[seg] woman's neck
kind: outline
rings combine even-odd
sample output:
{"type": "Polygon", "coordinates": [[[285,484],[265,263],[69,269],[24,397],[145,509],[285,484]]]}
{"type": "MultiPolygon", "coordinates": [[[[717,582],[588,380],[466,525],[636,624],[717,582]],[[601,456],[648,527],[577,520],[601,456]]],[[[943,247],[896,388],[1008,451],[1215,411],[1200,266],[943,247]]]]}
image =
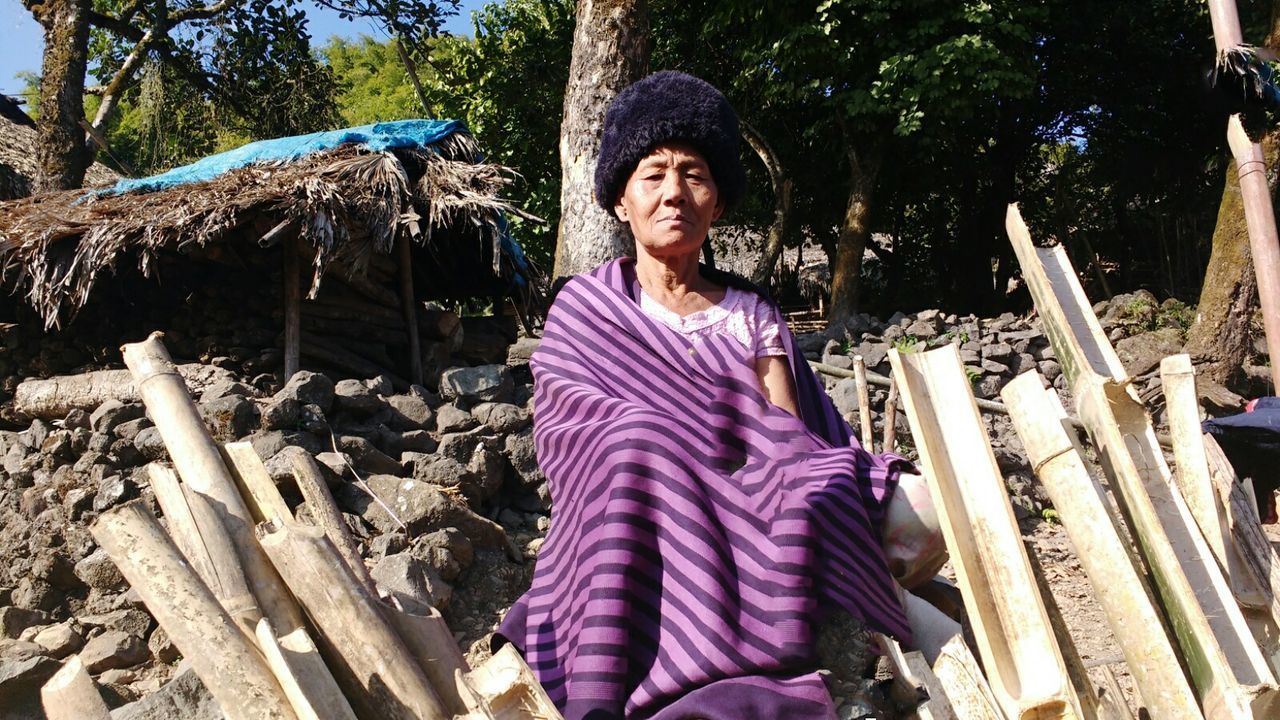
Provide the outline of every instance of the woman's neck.
{"type": "Polygon", "coordinates": [[[652,298],[669,309],[682,315],[703,310],[723,300],[725,289],[705,279],[699,272],[698,255],[664,256],[650,255],[643,247],[637,246],[636,273],[637,279],[643,291],[652,298]]]}

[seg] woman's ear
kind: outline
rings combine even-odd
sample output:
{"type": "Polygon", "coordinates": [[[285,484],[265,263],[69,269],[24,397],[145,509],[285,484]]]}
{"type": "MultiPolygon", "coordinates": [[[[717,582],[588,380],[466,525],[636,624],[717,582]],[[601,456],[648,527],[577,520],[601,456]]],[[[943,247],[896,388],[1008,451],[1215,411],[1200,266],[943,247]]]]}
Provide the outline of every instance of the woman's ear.
{"type": "Polygon", "coordinates": [[[629,215],[625,206],[622,201],[621,195],[619,195],[614,204],[614,215],[623,223],[629,222],[629,215]]]}
{"type": "Polygon", "coordinates": [[[721,216],[722,216],[726,209],[726,205],[724,201],[718,199],[715,208],[714,214],[712,218],[712,222],[719,220],[721,216]]]}

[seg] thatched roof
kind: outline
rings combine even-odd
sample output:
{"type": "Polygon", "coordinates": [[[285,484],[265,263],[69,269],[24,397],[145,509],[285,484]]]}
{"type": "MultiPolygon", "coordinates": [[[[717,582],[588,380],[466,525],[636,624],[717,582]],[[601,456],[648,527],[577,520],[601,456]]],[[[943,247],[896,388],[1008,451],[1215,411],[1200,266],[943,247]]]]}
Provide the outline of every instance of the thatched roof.
{"type": "Polygon", "coordinates": [[[429,147],[372,152],[358,145],[344,145],[288,162],[262,163],[232,170],[212,180],[145,193],[105,194],[82,191],[56,192],[0,204],[0,282],[12,292],[22,291],[51,328],[86,303],[96,280],[122,262],[134,263],[149,277],[159,258],[179,253],[207,258],[217,256],[225,243],[238,242],[232,253],[275,246],[295,234],[314,257],[311,296],[318,292],[322,275],[332,265],[359,274],[375,254],[390,254],[398,237],[407,236],[414,244],[415,275],[424,266],[436,267],[440,282],[417,283],[422,298],[482,295],[524,271],[518,248],[512,248],[501,213],[515,211],[496,195],[512,176],[505,168],[476,161],[480,155],[470,134],[458,131],[429,147]],[[452,256],[468,258],[461,267],[452,256]]]}
{"type": "MultiPolygon", "coordinates": [[[[17,103],[7,96],[0,94],[0,201],[29,196],[37,170],[35,150],[37,143],[35,123],[25,114],[17,103]]],[[[86,187],[98,187],[116,182],[120,178],[115,172],[100,163],[95,162],[86,172],[84,183],[86,187]]]]}

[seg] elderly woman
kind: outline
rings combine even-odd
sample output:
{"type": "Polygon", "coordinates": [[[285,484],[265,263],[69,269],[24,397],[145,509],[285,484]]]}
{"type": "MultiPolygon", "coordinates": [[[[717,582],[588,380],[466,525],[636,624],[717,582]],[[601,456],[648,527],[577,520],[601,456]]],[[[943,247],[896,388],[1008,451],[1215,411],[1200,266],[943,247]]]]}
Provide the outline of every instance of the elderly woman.
{"type": "Polygon", "coordinates": [[[832,611],[850,612],[874,629],[907,641],[911,624],[882,547],[882,525],[899,477],[912,466],[893,455],[872,455],[858,446],[796,347],[775,305],[746,281],[697,264],[711,224],[744,193],[745,176],[738,157],[738,119],[722,94],[705,82],[681,73],[661,71],[619,93],[608,110],[595,180],[597,202],[631,228],[637,256],[611,262],[566,283],[556,298],[531,365],[535,376],[535,444],[552,494],[553,518],[529,592],[507,614],[498,635],[516,644],[567,718],[700,718],[728,720],[835,717],[830,697],[816,671],[815,626],[832,611]]]}

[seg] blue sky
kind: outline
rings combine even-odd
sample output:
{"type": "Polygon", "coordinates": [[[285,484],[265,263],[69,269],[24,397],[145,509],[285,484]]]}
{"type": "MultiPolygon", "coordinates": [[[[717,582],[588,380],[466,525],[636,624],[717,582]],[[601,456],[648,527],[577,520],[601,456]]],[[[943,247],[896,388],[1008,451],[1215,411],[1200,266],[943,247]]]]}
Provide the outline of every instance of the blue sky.
{"type": "MultiPolygon", "coordinates": [[[[0,92],[12,95],[20,91],[24,85],[14,77],[21,71],[39,72],[43,45],[42,30],[19,0],[0,0],[0,37],[4,37],[4,49],[0,53],[0,92]]],[[[379,38],[383,35],[371,22],[365,20],[345,21],[338,17],[336,12],[302,3],[309,17],[312,34],[319,44],[333,35],[351,38],[364,34],[379,38]]],[[[470,13],[486,4],[483,0],[461,0],[459,14],[449,19],[444,27],[450,32],[459,35],[471,35],[470,13]]]]}

